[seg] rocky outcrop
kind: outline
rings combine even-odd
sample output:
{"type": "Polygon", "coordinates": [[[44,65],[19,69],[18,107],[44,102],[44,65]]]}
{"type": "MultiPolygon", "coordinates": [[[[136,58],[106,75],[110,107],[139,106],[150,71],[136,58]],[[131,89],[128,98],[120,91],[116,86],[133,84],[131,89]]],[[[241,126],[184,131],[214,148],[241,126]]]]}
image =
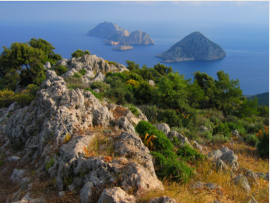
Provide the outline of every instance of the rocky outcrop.
{"type": "Polygon", "coordinates": [[[163,131],[166,136],[170,131],[170,126],[169,128],[168,124],[164,123],[159,123],[161,124],[155,124],[156,128],[161,131],[163,131]]]}
{"type": "Polygon", "coordinates": [[[128,44],[124,44],[126,43],[123,44],[118,46],[112,49],[118,51],[123,51],[127,50],[134,49],[133,47],[128,44]]]}
{"type": "Polygon", "coordinates": [[[94,36],[98,37],[109,38],[118,33],[119,36],[120,34],[125,33],[128,35],[130,33],[126,30],[121,28],[117,25],[113,23],[105,21],[104,23],[101,23],[87,33],[88,36],[94,36]]]}
{"type": "Polygon", "coordinates": [[[98,203],[104,203],[106,202],[111,203],[126,203],[124,202],[132,203],[136,203],[136,199],[133,195],[129,195],[124,191],[120,188],[118,187],[114,187],[116,188],[112,188],[103,190],[103,191],[99,200],[98,203]]]}
{"type": "Polygon", "coordinates": [[[120,42],[125,42],[129,44],[142,44],[151,45],[155,44],[154,42],[148,34],[142,31],[136,30],[138,31],[135,31],[129,34],[130,35],[126,37],[121,39],[120,42]]]}
{"type": "Polygon", "coordinates": [[[163,62],[179,62],[183,61],[202,60],[216,60],[224,58],[226,54],[222,48],[220,46],[206,38],[204,35],[199,32],[193,32],[174,45],[167,51],[156,56],[163,59],[163,62]]]}
{"type": "MultiPolygon", "coordinates": [[[[144,44],[146,45],[155,44],[154,42],[148,34],[142,31],[134,31],[130,33],[126,30],[119,27],[118,25],[108,22],[105,21],[104,23],[101,23],[93,29],[88,32],[87,35],[107,38],[104,42],[105,44],[110,45],[118,45],[119,43],[138,44],[144,44]]],[[[133,49],[133,47],[129,46],[119,46],[119,47],[112,49],[115,50],[124,50],[133,49]]]]}

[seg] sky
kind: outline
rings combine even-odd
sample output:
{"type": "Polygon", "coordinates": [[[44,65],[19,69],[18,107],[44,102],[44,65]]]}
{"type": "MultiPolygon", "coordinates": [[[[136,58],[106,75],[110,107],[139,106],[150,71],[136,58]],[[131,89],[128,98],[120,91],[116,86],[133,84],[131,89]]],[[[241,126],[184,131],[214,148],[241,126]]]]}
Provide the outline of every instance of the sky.
{"type": "Polygon", "coordinates": [[[0,1],[0,23],[30,23],[51,22],[55,21],[62,22],[93,22],[98,23],[106,21],[117,23],[120,22],[173,22],[178,21],[190,23],[194,22],[201,23],[236,23],[265,25],[269,25],[269,1],[253,1],[246,2],[242,1],[226,2],[222,1],[210,2],[201,1],[197,2],[186,2],[153,1],[149,2],[143,1],[136,2],[114,1],[105,2],[98,1],[76,2],[29,2],[19,1],[21,2],[0,1]]]}

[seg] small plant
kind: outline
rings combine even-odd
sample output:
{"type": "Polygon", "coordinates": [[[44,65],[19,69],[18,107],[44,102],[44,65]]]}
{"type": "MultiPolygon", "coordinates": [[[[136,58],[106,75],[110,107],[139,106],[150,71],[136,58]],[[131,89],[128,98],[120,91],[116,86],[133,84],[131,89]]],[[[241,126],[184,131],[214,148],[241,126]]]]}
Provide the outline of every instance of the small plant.
{"type": "Polygon", "coordinates": [[[46,167],[47,172],[48,171],[50,167],[51,168],[54,164],[54,159],[52,158],[47,162],[45,163],[46,167]]]}
{"type": "Polygon", "coordinates": [[[68,133],[67,133],[64,139],[64,143],[66,143],[71,139],[71,135],[68,133]]]}
{"type": "Polygon", "coordinates": [[[70,185],[71,185],[73,181],[73,177],[70,175],[64,178],[64,187],[66,188],[70,185]]]}
{"type": "Polygon", "coordinates": [[[83,69],[78,72],[82,75],[85,75],[87,71],[84,69],[83,69]]]}
{"type": "MultiPolygon", "coordinates": [[[[35,170],[34,170],[29,173],[34,176],[35,174],[35,170]]],[[[47,168],[46,167],[46,169],[47,169],[47,168]]]]}
{"type": "Polygon", "coordinates": [[[79,73],[78,72],[74,73],[75,74],[71,77],[79,78],[78,79],[82,77],[83,76],[79,73]]]}
{"type": "Polygon", "coordinates": [[[53,67],[55,68],[53,69],[59,77],[61,75],[68,71],[67,67],[62,65],[58,65],[60,66],[53,67]]]}
{"type": "Polygon", "coordinates": [[[145,136],[140,136],[140,137],[145,145],[150,149],[151,152],[154,148],[155,149],[154,145],[152,141],[153,140],[157,139],[156,138],[156,136],[154,135],[149,136],[148,132],[145,136]]]}
{"type": "Polygon", "coordinates": [[[90,91],[97,99],[101,99],[101,96],[97,93],[93,91],[93,90],[89,88],[85,88],[84,91],[90,91]]]}
{"type": "Polygon", "coordinates": [[[136,116],[140,115],[139,114],[139,110],[134,106],[135,105],[129,104],[127,105],[126,105],[132,113],[136,116]]]}
{"type": "Polygon", "coordinates": [[[185,147],[181,147],[176,153],[179,157],[181,157],[182,160],[189,161],[202,160],[206,157],[205,156],[201,154],[194,149],[190,147],[190,146],[186,144],[186,145],[183,146],[185,147]]]}
{"type": "Polygon", "coordinates": [[[245,138],[244,136],[244,140],[250,145],[255,147],[258,143],[259,141],[258,136],[257,138],[255,134],[248,134],[245,138]]]}

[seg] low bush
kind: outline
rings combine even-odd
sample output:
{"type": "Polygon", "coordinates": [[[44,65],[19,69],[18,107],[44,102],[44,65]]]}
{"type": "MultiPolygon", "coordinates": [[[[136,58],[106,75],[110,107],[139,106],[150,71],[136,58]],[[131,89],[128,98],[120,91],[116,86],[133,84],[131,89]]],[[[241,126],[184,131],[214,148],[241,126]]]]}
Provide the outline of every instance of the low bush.
{"type": "Polygon", "coordinates": [[[74,73],[75,74],[71,77],[74,77],[79,79],[83,76],[78,72],[74,73]]]}
{"type": "Polygon", "coordinates": [[[157,119],[158,121],[167,123],[170,127],[181,127],[182,125],[182,120],[179,116],[175,110],[172,110],[168,109],[166,110],[160,111],[157,117],[157,119]]]}
{"type": "Polygon", "coordinates": [[[188,166],[181,161],[177,160],[175,155],[171,152],[166,150],[167,151],[157,152],[151,152],[152,155],[155,161],[156,171],[157,176],[160,178],[168,178],[174,181],[180,181],[178,182],[186,183],[193,174],[194,169],[188,166]]]}
{"type": "Polygon", "coordinates": [[[157,128],[146,121],[140,121],[136,127],[136,131],[142,136],[144,136],[147,134],[151,136],[152,135],[156,136],[156,139],[152,141],[154,145],[155,150],[157,150],[158,151],[167,149],[170,150],[173,148],[172,142],[170,141],[164,133],[164,132],[157,130],[157,128]]]}
{"type": "Polygon", "coordinates": [[[87,71],[85,69],[81,69],[79,72],[82,76],[86,74],[87,71]]]}
{"type": "Polygon", "coordinates": [[[93,90],[89,88],[85,88],[84,91],[90,91],[97,99],[101,99],[101,96],[97,93],[93,91],[93,90]]]}
{"type": "Polygon", "coordinates": [[[249,145],[254,146],[254,147],[258,144],[259,140],[256,136],[255,134],[248,134],[248,135],[244,137],[244,139],[249,145]]]}
{"type": "Polygon", "coordinates": [[[98,81],[94,81],[96,82],[91,83],[90,87],[93,89],[97,88],[97,90],[98,88],[100,92],[104,92],[105,93],[110,89],[110,85],[109,85],[104,82],[98,81]]]}
{"type": "Polygon", "coordinates": [[[199,153],[199,152],[192,148],[188,145],[186,145],[188,144],[184,145],[184,147],[179,148],[176,153],[182,160],[189,161],[193,161],[193,162],[198,160],[202,160],[206,157],[205,156],[199,153]]]}
{"type": "Polygon", "coordinates": [[[67,67],[62,65],[60,65],[53,68],[53,69],[59,77],[61,75],[68,71],[67,67]]]}
{"type": "Polygon", "coordinates": [[[265,131],[259,130],[259,133],[256,134],[259,139],[259,142],[257,146],[258,151],[259,155],[261,158],[265,158],[269,159],[269,128],[270,127],[266,126],[265,125],[264,130],[265,131]]]}
{"type": "Polygon", "coordinates": [[[213,143],[225,143],[229,141],[229,138],[221,134],[215,134],[217,135],[213,135],[209,141],[213,143]]]}
{"type": "Polygon", "coordinates": [[[214,135],[218,134],[222,134],[226,137],[231,137],[231,131],[228,124],[226,123],[220,123],[219,125],[213,128],[213,133],[214,135]]]}

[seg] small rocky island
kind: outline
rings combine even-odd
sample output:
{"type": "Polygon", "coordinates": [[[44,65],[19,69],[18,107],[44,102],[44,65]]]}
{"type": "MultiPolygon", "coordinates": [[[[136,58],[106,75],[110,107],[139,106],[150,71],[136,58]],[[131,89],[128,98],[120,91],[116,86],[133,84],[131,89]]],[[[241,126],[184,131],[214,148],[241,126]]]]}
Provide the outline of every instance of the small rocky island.
{"type": "MultiPolygon", "coordinates": [[[[137,30],[130,33],[126,30],[113,23],[105,21],[104,23],[101,23],[87,33],[88,36],[93,36],[105,38],[104,43],[107,45],[117,45],[125,43],[132,44],[140,44],[151,45],[155,44],[154,42],[148,34],[142,31],[137,30]]],[[[130,46],[129,50],[132,47],[130,46]]],[[[123,50],[121,49],[116,49],[119,50],[123,50]]],[[[125,50],[127,49],[122,49],[125,50]]]]}
{"type": "Polygon", "coordinates": [[[202,33],[198,32],[193,32],[174,45],[167,51],[156,56],[163,59],[162,63],[163,62],[168,62],[166,63],[175,62],[187,61],[200,60],[216,60],[224,58],[226,54],[222,48],[220,46],[206,38],[202,33]]]}
{"type": "Polygon", "coordinates": [[[118,51],[123,51],[127,50],[134,49],[131,45],[127,43],[122,43],[124,44],[121,44],[118,46],[112,49],[118,51]]]}

